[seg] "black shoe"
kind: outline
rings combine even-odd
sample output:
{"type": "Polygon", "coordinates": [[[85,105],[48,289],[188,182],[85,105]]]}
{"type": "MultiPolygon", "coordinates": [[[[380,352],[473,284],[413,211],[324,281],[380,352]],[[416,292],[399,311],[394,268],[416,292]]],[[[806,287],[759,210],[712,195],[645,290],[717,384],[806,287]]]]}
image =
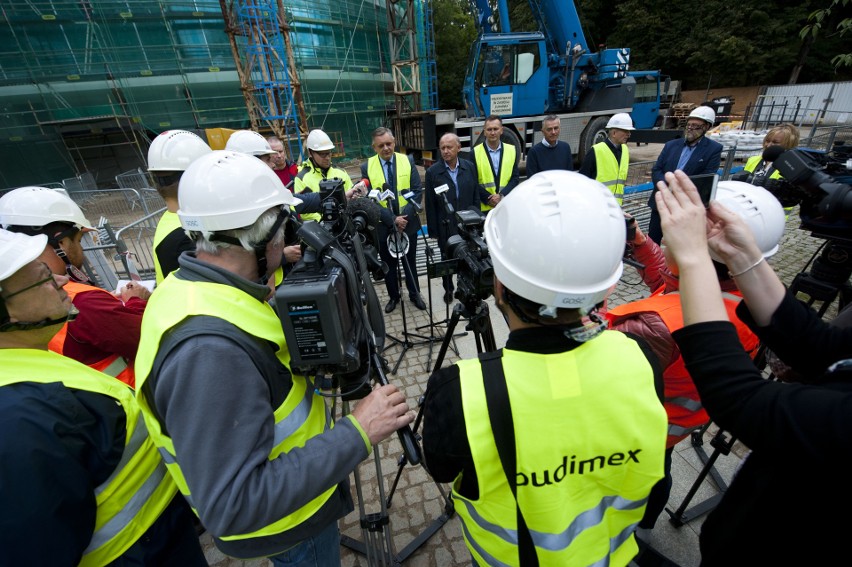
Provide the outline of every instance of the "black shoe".
{"type": "Polygon", "coordinates": [[[399,299],[390,299],[386,305],[385,308],[385,313],[391,313],[396,307],[399,302],[399,299]]]}
{"type": "Polygon", "coordinates": [[[453,302],[454,298],[453,291],[451,290],[446,290],[443,296],[443,300],[446,304],[450,304],[453,302]]]}
{"type": "Polygon", "coordinates": [[[426,310],[427,307],[423,299],[420,295],[420,294],[409,296],[411,301],[419,310],[426,310]]]}

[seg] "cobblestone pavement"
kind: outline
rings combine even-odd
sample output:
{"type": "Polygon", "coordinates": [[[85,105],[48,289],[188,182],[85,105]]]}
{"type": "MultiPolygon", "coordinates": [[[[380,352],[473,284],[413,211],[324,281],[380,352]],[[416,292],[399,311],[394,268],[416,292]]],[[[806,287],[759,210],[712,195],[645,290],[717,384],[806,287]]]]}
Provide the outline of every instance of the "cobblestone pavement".
{"type": "MultiPolygon", "coordinates": [[[[397,372],[388,375],[389,380],[404,391],[414,408],[424,391],[430,370],[435,364],[449,314],[441,300],[442,292],[439,279],[428,282],[424,274],[420,279],[424,297],[433,307],[432,322],[441,321],[430,327],[430,311],[418,311],[403,294],[405,321],[400,306],[386,318],[388,334],[410,346],[403,352],[402,346],[391,339],[384,354],[391,368],[398,364],[397,372]]],[[[446,502],[421,466],[405,466],[400,470],[397,463],[402,451],[396,436],[378,446],[379,465],[386,495],[399,471],[399,482],[392,496],[388,525],[384,528],[397,554],[442,514],[446,502]]],[[[458,517],[454,516],[404,562],[405,566],[426,567],[469,564],[470,558],[462,538],[458,517]]],[[[770,262],[788,285],[824,241],[798,229],[798,218],[795,211],[790,216],[779,253],[770,262]]],[[[677,530],[664,516],[658,521],[651,540],[652,546],[684,567],[698,566],[697,534],[700,530],[701,517],[677,530]]],[[[677,447],[673,468],[675,483],[670,502],[672,510],[680,504],[701,465],[688,439],[677,447]]],[[[359,467],[361,490],[367,514],[379,512],[377,468],[372,456],[359,467]]],[[[626,266],[624,275],[611,297],[611,303],[615,305],[645,297],[647,292],[634,269],[626,266]]],[[[217,567],[262,566],[271,564],[266,559],[238,560],[226,557],[215,549],[208,533],[201,537],[209,563],[217,567]]],[[[477,353],[471,333],[453,339],[458,351],[448,350],[444,365],[477,353]]],[[[738,444],[730,456],[720,458],[716,466],[726,480],[730,480],[746,449],[738,444]]],[[[356,509],[340,522],[341,534],[361,540],[357,498],[356,509]]],[[[501,317],[490,300],[492,322],[499,348],[504,344],[507,331],[501,317]]],[[[365,557],[344,547],[342,551],[342,564],[347,567],[368,565],[365,557]]],[[[706,481],[693,500],[697,503],[717,492],[706,481]]],[[[382,307],[388,299],[382,284],[377,289],[382,307]]],[[[463,332],[464,324],[459,324],[455,334],[463,332]]],[[[356,486],[352,483],[354,498],[356,486]]]]}

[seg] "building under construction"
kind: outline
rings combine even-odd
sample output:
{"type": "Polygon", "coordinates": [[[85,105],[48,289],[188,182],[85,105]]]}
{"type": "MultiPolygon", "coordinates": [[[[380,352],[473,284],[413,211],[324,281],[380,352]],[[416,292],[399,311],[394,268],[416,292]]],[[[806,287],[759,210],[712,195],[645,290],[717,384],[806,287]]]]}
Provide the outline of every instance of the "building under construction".
{"type": "Polygon", "coordinates": [[[196,1],[114,0],[5,0],[0,6],[0,111],[0,188],[49,183],[89,173],[99,187],[113,186],[116,174],[144,166],[148,143],[159,131],[177,128],[192,130],[207,137],[214,149],[223,138],[219,129],[254,128],[266,134],[276,133],[286,141],[293,156],[300,154],[302,137],[310,128],[323,128],[337,144],[338,159],[368,156],[371,130],[388,122],[392,113],[437,107],[434,59],[430,20],[426,0],[202,0],[196,1]]]}

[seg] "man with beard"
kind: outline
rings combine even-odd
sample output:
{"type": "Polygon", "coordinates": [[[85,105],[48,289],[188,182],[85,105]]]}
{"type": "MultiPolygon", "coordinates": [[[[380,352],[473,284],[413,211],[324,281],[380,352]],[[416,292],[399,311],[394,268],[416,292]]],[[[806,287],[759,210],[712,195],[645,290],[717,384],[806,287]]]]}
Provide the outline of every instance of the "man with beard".
{"type": "Polygon", "coordinates": [[[681,170],[689,176],[716,173],[720,165],[722,145],[707,138],[705,134],[715,124],[715,113],[711,107],[699,106],[689,114],[683,138],[672,140],[666,143],[652,170],[652,180],[655,187],[648,201],[651,213],[648,236],[659,244],[662,238],[662,230],[655,200],[656,187],[659,182],[664,180],[665,173],[681,170]]]}

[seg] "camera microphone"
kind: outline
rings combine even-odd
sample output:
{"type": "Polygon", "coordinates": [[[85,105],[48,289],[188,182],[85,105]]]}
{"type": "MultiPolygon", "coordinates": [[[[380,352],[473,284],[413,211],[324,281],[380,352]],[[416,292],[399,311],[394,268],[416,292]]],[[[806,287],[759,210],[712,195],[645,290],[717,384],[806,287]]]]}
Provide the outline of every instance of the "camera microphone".
{"type": "Polygon", "coordinates": [[[347,209],[355,224],[358,230],[368,227],[375,227],[379,225],[381,221],[381,209],[378,204],[367,198],[357,198],[348,201],[347,209]]]}
{"type": "Polygon", "coordinates": [[[774,162],[785,150],[782,146],[773,144],[768,147],[763,151],[762,155],[762,159],[766,162],[774,162]]]}

